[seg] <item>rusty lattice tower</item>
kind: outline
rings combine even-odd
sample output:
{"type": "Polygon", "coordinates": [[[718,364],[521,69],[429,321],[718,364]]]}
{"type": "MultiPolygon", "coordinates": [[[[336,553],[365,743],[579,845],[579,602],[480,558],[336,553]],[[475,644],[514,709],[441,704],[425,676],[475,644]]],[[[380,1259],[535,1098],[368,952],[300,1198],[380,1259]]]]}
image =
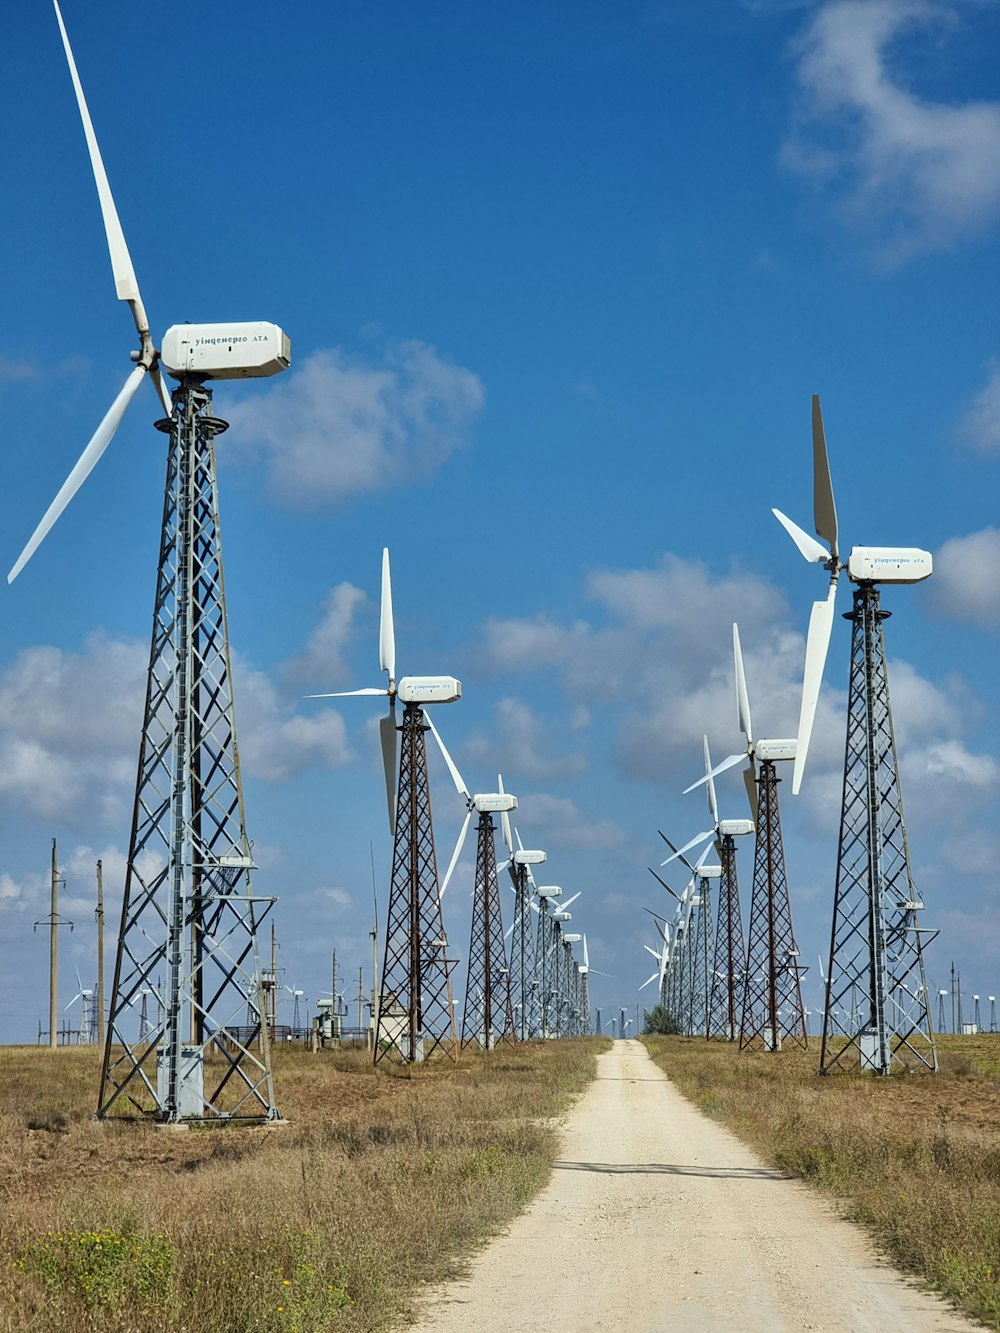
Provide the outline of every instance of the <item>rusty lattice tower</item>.
{"type": "Polygon", "coordinates": [[[484,1049],[490,1049],[499,1042],[513,1043],[515,1039],[510,970],[506,956],[495,848],[495,828],[491,813],[481,812],[478,824],[476,873],[469,952],[468,975],[463,1012],[462,1045],[477,1043],[484,1049]]]}

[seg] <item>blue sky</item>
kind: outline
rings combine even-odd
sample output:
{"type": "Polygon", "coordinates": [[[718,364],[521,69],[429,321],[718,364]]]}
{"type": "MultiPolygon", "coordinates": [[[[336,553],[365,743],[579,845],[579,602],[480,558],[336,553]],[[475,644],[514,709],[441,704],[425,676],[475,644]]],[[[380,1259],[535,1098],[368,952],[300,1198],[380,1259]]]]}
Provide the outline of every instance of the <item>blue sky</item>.
{"type": "MultiPolygon", "coordinates": [[[[173,6],[169,28],[135,5],[65,3],[63,10],[155,337],[181,320],[274,319],[292,336],[293,370],[270,382],[218,387],[220,486],[239,728],[259,892],[275,894],[284,981],[312,997],[328,983],[330,948],[349,971],[370,963],[371,841],[383,908],[389,853],[372,699],[310,704],[304,693],[376,684],[379,551],[392,549],[399,671],[457,674],[465,695],[434,716],[472,790],[491,790],[502,767],[525,844],[548,849],[547,879],[583,893],[572,913],[590,943],[594,1005],[634,1005],[654,938],[641,907],[668,906],[645,867],[662,859],[657,827],[684,841],[706,825],[703,799],[679,794],[700,772],[703,731],[719,758],[738,749],[729,626],[739,619],[758,734],[793,733],[809,604],[825,592],[825,574],[804,564],[768,511],[775,504],[807,527],[811,516],[810,394],[822,393],[843,544],[916,544],[935,552],[936,575],[924,586],[885,590],[891,677],[915,878],[940,935],[927,960],[936,987],[955,959],[968,995],[1000,987],[997,802],[1000,770],[995,658],[1000,610],[1000,340],[995,319],[1000,237],[1000,9],[977,0],[855,0],[473,6],[296,4],[281,15],[261,4],[173,6]]],[[[165,466],[153,395],[142,389],[107,455],[6,599],[0,644],[0,1040],[31,1039],[47,1008],[46,945],[31,925],[46,914],[49,840],[56,835],[67,882],[61,992],[93,983],[93,862],[103,857],[109,905],[123,881],[165,466]]],[[[9,465],[0,503],[9,566],[125,378],[134,334],[128,310],[115,301],[98,205],[53,13],[43,1],[17,9],[0,52],[6,205],[0,218],[0,393],[9,465]]],[[[782,790],[795,929],[806,960],[827,946],[832,907],[849,638],[838,618],[802,796],[782,790]]],[[[474,839],[444,903],[462,991],[474,839]]],[[[445,866],[464,813],[441,763],[431,769],[439,860],[445,866]]],[[[719,782],[722,814],[745,814],[738,769],[719,782]]],[[[744,901],[749,903],[751,848],[739,860],[744,901]]],[[[820,1003],[816,965],[805,982],[810,1008],[820,1003]]]]}

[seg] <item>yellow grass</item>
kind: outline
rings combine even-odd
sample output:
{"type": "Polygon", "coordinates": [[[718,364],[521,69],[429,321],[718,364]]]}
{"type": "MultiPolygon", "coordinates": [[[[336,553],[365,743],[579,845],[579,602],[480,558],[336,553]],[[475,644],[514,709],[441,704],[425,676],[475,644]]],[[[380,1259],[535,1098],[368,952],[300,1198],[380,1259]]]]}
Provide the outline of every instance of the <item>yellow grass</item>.
{"type": "Polygon", "coordinates": [[[593,1073],[594,1056],[607,1041],[592,1039],[539,1044],[376,1073],[360,1055],[277,1050],[274,1074],[287,1127],[170,1132],[137,1123],[96,1125],[92,1120],[98,1057],[87,1049],[0,1048],[0,1332],[119,1333],[317,1333],[381,1329],[405,1319],[417,1285],[454,1275],[466,1254],[523,1207],[546,1178],[558,1144],[551,1119],[562,1114],[593,1073]]]}
{"type": "Polygon", "coordinates": [[[671,1037],[643,1038],[656,1062],[698,1107],[724,1122],[776,1166],[839,1198],[846,1214],[862,1223],[897,1266],[925,1280],[967,1314],[1000,1330],[1000,1036],[939,1038],[941,1073],[901,1075],[881,1080],[865,1074],[817,1076],[818,1050],[740,1053],[731,1045],[671,1037]]]}

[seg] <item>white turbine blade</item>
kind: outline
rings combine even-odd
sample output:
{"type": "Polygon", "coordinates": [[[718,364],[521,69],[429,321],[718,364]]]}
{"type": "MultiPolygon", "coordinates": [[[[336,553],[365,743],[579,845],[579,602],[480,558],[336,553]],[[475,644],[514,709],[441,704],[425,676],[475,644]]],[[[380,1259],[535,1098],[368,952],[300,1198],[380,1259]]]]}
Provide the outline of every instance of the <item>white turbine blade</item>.
{"type": "Polygon", "coordinates": [[[826,563],[830,558],[830,552],[780,511],[772,507],[772,512],[789,534],[803,556],[808,561],[812,563],[826,563]]]}
{"type": "Polygon", "coordinates": [[[473,811],[471,807],[467,812],[449,865],[440,889],[439,898],[443,897],[464,846],[473,811]]]}
{"type": "Polygon", "coordinates": [[[753,819],[756,825],[758,815],[758,791],[754,759],[752,755],[743,775],[753,819]]]}
{"type": "Polygon", "coordinates": [[[791,791],[797,796],[799,792],[812,731],[833,624],[835,610],[836,576],[833,578],[827,599],[813,604],[807,638],[803,686],[791,791]]]}
{"type": "Polygon", "coordinates": [[[64,1012],[70,1008],[77,1000],[82,998],[83,994],[83,991],[81,991],[70,1000],[64,1007],[64,1012]]]}
{"type": "Polygon", "coordinates": [[[7,577],[8,583],[12,583],[42,542],[104,453],[118,428],[124,413],[146,372],[143,366],[137,365],[132,371],[71,472],[54,499],[7,577]]]}
{"type": "Polygon", "coordinates": [[[163,379],[158,362],[150,367],[150,379],[167,416],[171,416],[173,412],[171,398],[163,379]]]}
{"type": "Polygon", "coordinates": [[[715,844],[714,845],[714,838],[704,849],[695,863],[695,869],[699,871],[713,849],[715,844]]]}
{"type": "Polygon", "coordinates": [[[735,765],[745,761],[747,755],[741,754],[732,755],[714,767],[703,777],[688,786],[682,794],[687,794],[735,765]]]}
{"type": "MultiPolygon", "coordinates": [[[[501,823],[503,839],[508,851],[512,852],[511,822],[507,811],[501,811],[501,823]]],[[[498,773],[498,793],[505,794],[502,775],[498,773]]]]}
{"type": "Polygon", "coordinates": [[[838,559],[838,524],[819,395],[813,395],[812,402],[813,463],[814,475],[814,525],[816,533],[827,541],[833,558],[838,559]]]}
{"type": "Polygon", "coordinates": [[[745,677],[738,626],[735,622],[733,628],[733,642],[738,715],[740,728],[747,739],[748,747],[752,747],[752,729],[750,707],[745,677]]]}
{"type": "Polygon", "coordinates": [[[700,833],[681,848],[677,849],[671,856],[661,863],[661,867],[680,857],[683,857],[686,852],[706,839],[714,837],[715,831],[714,826],[712,829],[700,833]]]}
{"type": "Polygon", "coordinates": [[[391,688],[395,683],[395,647],[389,554],[388,548],[383,548],[380,620],[380,668],[388,673],[391,688]]]}
{"type": "Polygon", "coordinates": [[[655,950],[651,947],[644,944],[643,948],[655,958],[659,962],[661,955],[661,950],[655,950]]]}
{"type": "Polygon", "coordinates": [[[648,867],[650,872],[666,891],[672,895],[676,899],[680,902],[680,897],[676,893],[652,868],[648,867]]]}
{"type": "Polygon", "coordinates": [[[386,696],[389,692],[383,688],[369,687],[351,691],[330,692],[306,695],[305,698],[361,697],[362,696],[386,696]]]}
{"type": "Polygon", "coordinates": [[[396,777],[397,771],[397,731],[394,711],[391,709],[389,713],[380,719],[379,728],[385,780],[390,833],[395,834],[397,803],[396,777]]]}
{"type": "Polygon", "coordinates": [[[708,804],[711,818],[714,826],[718,826],[719,821],[717,801],[712,772],[709,745],[707,735],[703,735],[706,779],[705,780],[708,788],[708,804]]]}
{"type": "Polygon", "coordinates": [[[560,900],[558,910],[567,910],[569,906],[581,896],[581,891],[579,891],[567,899],[563,900],[560,900]]]}
{"type": "Polygon", "coordinates": [[[498,862],[496,865],[496,872],[499,874],[511,865],[511,861],[510,858],[502,862],[498,862]]]}
{"type": "Polygon", "coordinates": [[[463,780],[431,718],[429,710],[424,710],[424,717],[430,730],[436,741],[451,775],[454,783],[459,794],[465,797],[467,801],[471,802],[471,796],[463,780]]]}
{"type": "Polygon", "coordinates": [[[583,937],[583,949],[584,965],[589,971],[589,958],[588,954],[586,934],[584,932],[583,937]]]}
{"type": "Polygon", "coordinates": [[[654,972],[649,978],[638,987],[639,990],[643,989],[654,981],[658,979],[659,972],[654,972]]]}
{"type": "Polygon", "coordinates": [[[141,298],[134,270],[115,205],[72,51],[57,0],[53,0],[55,11],[83,125],[102,213],[118,299],[130,303],[137,330],[142,335],[148,334],[149,326],[141,298]]]}

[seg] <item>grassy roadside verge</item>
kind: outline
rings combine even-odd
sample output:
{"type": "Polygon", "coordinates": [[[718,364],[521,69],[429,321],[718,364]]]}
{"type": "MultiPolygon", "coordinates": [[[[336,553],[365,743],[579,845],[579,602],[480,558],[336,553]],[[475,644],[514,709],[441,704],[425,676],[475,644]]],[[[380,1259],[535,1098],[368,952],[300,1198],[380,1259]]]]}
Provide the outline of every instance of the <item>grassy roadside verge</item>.
{"type": "Polygon", "coordinates": [[[652,1058],[699,1109],[720,1120],[775,1166],[837,1197],[846,1215],[866,1226],[876,1242],[900,1269],[915,1275],[950,1299],[962,1312],[1000,1330],[1000,1036],[952,1037],[939,1038],[941,1074],[900,1076],[884,1081],[861,1075],[817,1077],[818,1050],[739,1054],[731,1045],[669,1037],[643,1037],[652,1058]]]}
{"type": "Polygon", "coordinates": [[[564,1112],[593,1075],[594,1056],[609,1043],[601,1038],[545,1043],[377,1074],[360,1057],[278,1050],[274,1072],[287,1128],[164,1132],[140,1124],[95,1126],[91,1121],[97,1058],[87,1049],[0,1048],[0,1330],[4,1333],[161,1333],[351,1333],[386,1328],[405,1318],[416,1286],[453,1276],[465,1255],[522,1209],[545,1180],[558,1146],[551,1120],[564,1112]]]}

